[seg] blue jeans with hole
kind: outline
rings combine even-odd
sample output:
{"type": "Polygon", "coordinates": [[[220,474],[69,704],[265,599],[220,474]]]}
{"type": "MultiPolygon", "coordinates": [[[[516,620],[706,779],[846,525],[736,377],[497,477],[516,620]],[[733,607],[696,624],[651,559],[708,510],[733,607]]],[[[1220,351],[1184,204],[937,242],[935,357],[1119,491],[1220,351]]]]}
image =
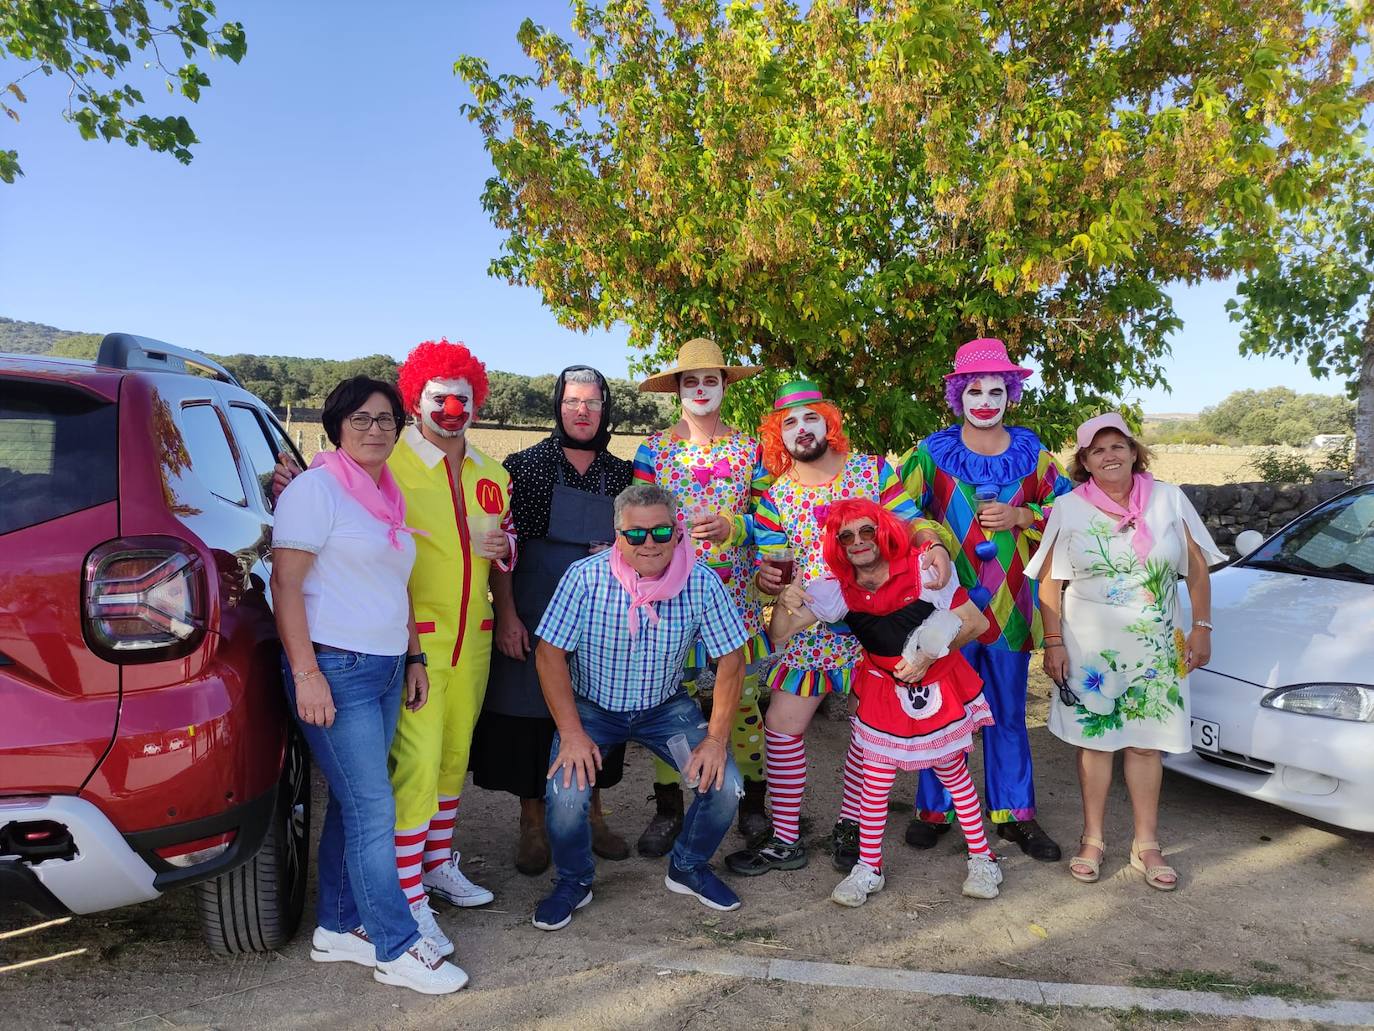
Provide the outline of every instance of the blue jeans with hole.
{"type": "MultiPolygon", "coordinates": [[[[669,738],[683,733],[694,750],[706,736],[707,724],[697,703],[681,688],[673,696],[652,709],[624,712],[608,711],[579,696],[575,699],[582,727],[604,755],[610,747],[635,740],[672,765],[666,743],[669,738]]],[[[588,816],[592,786],[579,789],[575,774],[570,787],[564,788],[561,770],[546,785],[546,825],[558,881],[590,886],[594,880],[595,869],[588,816]]],[[[727,747],[723,788],[692,792],[693,802],[685,814],[682,829],[670,854],[673,865],[682,870],[694,870],[708,863],[732,825],[743,790],[742,781],[727,747]]],[[[550,764],[558,753],[561,738],[554,736],[550,764]]]]}
{"type": "MultiPolygon", "coordinates": [[[[388,769],[388,755],[400,712],[404,674],[404,657],[331,650],[317,652],[317,664],[329,682],[336,713],[334,724],[326,728],[297,721],[328,784],[329,795],[318,852],[318,924],[329,931],[347,932],[361,925],[374,944],[377,961],[393,961],[419,940],[420,935],[399,882],[394,851],[394,803],[388,769]]],[[[282,674],[294,716],[296,712],[296,687],[289,663],[283,653],[282,674]]]]}

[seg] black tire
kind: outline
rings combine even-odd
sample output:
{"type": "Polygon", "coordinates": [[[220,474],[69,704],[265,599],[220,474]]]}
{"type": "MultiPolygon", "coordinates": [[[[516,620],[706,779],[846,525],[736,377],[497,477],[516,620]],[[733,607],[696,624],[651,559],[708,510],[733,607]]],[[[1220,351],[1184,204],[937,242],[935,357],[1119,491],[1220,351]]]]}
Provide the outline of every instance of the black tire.
{"type": "Polygon", "coordinates": [[[296,931],[301,919],[307,891],[311,807],[309,751],[305,743],[293,726],[272,823],[258,853],[246,865],[196,886],[204,939],[213,954],[224,956],[267,951],[282,947],[296,931]]]}

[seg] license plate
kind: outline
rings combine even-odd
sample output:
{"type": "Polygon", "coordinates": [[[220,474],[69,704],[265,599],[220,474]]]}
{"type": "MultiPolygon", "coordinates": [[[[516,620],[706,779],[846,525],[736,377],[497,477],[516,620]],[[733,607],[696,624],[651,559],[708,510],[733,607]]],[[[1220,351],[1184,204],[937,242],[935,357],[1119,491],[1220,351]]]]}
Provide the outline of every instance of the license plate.
{"type": "Polygon", "coordinates": [[[1220,752],[1220,733],[1218,724],[1197,718],[1191,718],[1191,730],[1192,742],[1195,749],[1212,752],[1220,752]]]}

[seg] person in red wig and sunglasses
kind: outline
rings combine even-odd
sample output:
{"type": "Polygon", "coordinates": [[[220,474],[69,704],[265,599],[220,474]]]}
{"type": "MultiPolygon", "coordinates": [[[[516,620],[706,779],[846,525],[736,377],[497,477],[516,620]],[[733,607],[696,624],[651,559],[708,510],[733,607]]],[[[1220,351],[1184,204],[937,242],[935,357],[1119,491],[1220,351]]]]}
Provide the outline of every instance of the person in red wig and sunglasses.
{"type": "Polygon", "coordinates": [[[824,525],[822,547],[829,578],[788,585],[775,608],[769,634],[777,644],[815,621],[845,622],[863,648],[851,685],[859,703],[852,723],[855,749],[863,756],[859,860],[831,895],[841,905],[859,906],[885,885],[881,848],[891,790],[898,770],[931,769],[951,794],[969,852],[963,894],[977,898],[996,898],[1002,874],[983,829],[980,801],[966,765],[974,731],[993,722],[979,675],[957,649],[987,629],[988,620],[955,581],[937,590],[922,581],[926,546],[912,541],[907,524],[870,499],[850,499],[833,504],[824,525]]]}

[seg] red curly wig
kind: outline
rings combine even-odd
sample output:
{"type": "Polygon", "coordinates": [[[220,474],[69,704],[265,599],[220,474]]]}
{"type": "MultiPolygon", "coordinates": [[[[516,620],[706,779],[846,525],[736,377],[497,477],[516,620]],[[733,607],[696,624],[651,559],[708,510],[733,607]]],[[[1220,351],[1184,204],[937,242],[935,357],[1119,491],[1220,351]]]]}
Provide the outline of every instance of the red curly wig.
{"type": "MultiPolygon", "coordinates": [[[[792,467],[794,460],[783,443],[782,436],[782,423],[790,408],[772,411],[761,423],[760,428],[763,461],[766,468],[775,478],[792,467]]],[[[809,402],[807,406],[822,415],[827,427],[827,439],[830,449],[839,452],[848,452],[850,448],[848,439],[843,429],[842,417],[837,407],[829,401],[809,402]]]]}
{"type": "Polygon", "coordinates": [[[488,381],[484,364],[477,360],[463,343],[450,343],[444,338],[439,341],[425,341],[415,347],[398,369],[398,387],[407,410],[413,414],[419,415],[419,401],[425,385],[430,379],[467,379],[474,393],[469,406],[474,420],[488,394],[488,381]]]}
{"type": "Polygon", "coordinates": [[[822,553],[831,574],[843,585],[851,588],[856,586],[854,569],[837,537],[845,524],[862,519],[872,521],[877,530],[875,541],[882,559],[890,564],[904,555],[913,547],[908,525],[891,512],[869,498],[851,498],[833,503],[829,509],[822,540],[822,553]]]}

